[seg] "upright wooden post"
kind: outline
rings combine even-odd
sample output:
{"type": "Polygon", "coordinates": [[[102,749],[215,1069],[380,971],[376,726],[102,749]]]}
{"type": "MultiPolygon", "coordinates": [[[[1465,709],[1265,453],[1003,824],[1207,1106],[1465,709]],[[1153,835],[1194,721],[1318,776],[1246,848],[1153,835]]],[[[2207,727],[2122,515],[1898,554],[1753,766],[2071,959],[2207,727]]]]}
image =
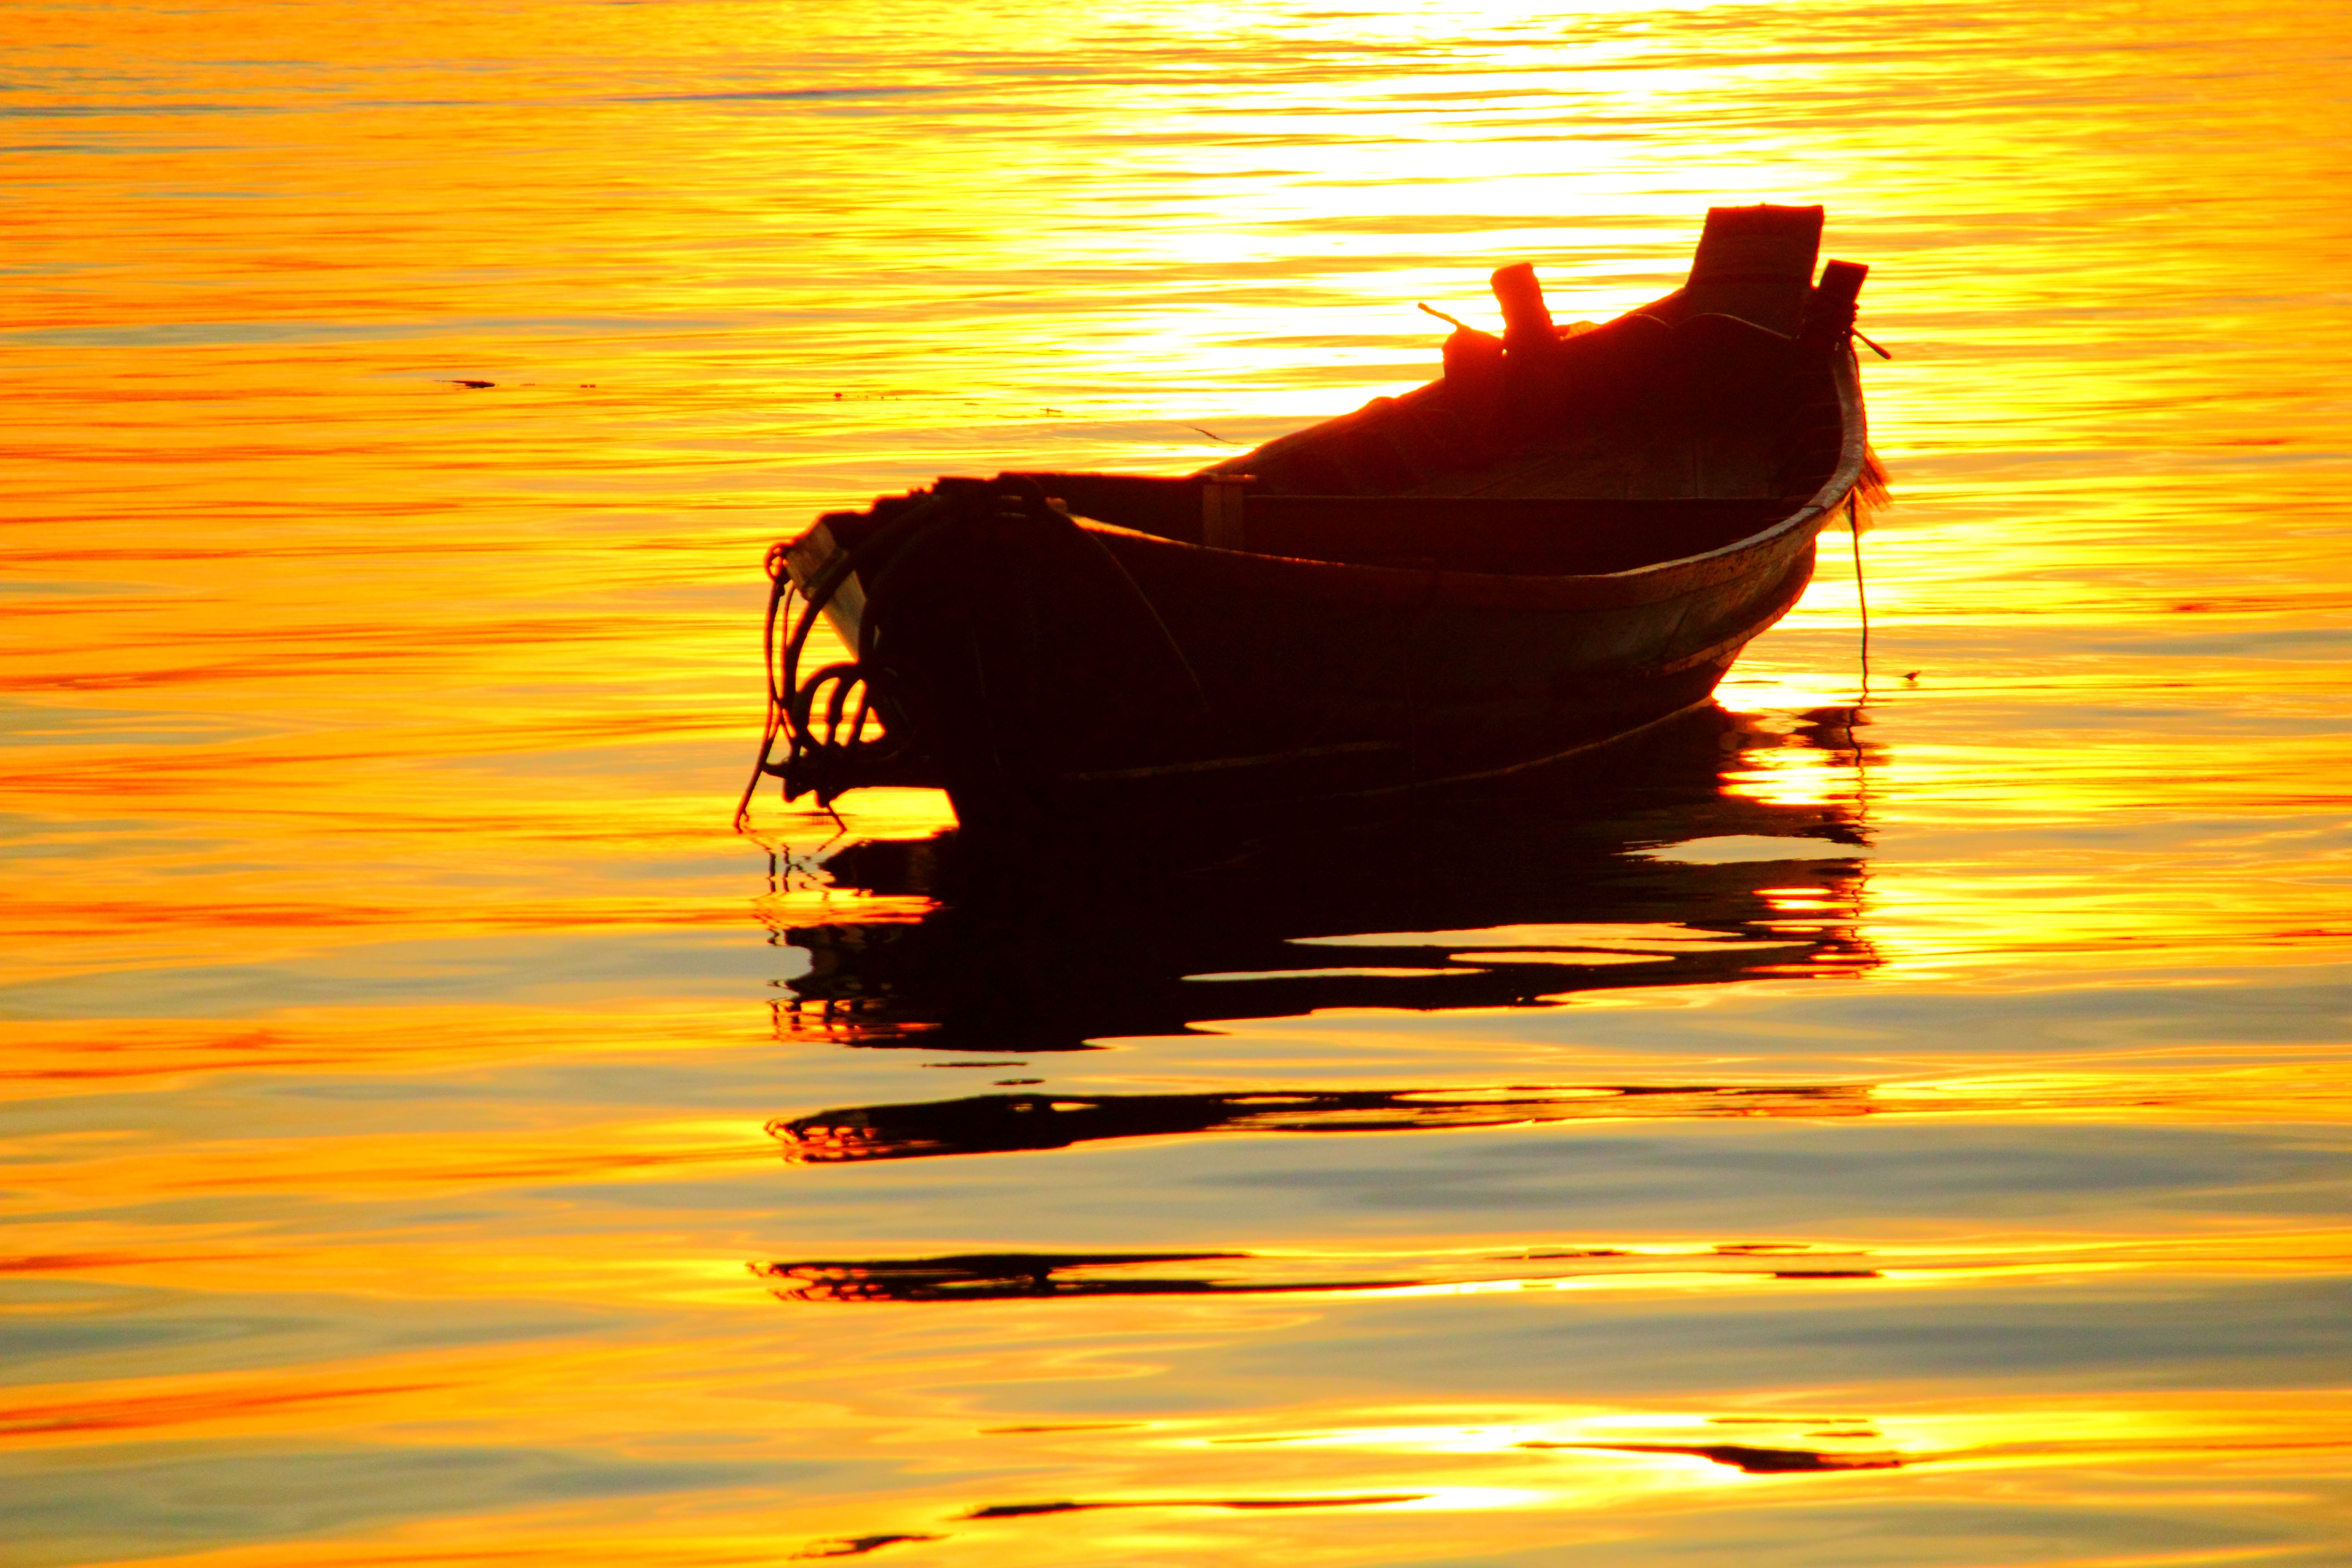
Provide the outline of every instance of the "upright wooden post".
{"type": "Polygon", "coordinates": [[[1557,341],[1554,324],[1532,264],[1516,263],[1495,270],[1490,282],[1505,320],[1504,343],[1507,351],[1523,354],[1549,350],[1557,341]]]}
{"type": "Polygon", "coordinates": [[[1202,542],[1211,548],[1236,551],[1245,550],[1244,503],[1245,488],[1251,481],[1251,476],[1215,475],[1205,478],[1202,489],[1202,542]]]}

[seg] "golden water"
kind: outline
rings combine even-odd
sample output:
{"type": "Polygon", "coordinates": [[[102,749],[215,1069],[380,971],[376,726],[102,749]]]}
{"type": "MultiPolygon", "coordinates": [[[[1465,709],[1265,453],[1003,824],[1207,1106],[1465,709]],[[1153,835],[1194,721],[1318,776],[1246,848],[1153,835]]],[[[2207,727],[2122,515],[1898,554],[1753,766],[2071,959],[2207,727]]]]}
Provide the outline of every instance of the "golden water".
{"type": "Polygon", "coordinates": [[[13,5],[0,13],[6,423],[0,514],[6,1071],[0,1559],[13,1564],[752,1563],[872,1552],[907,1563],[2318,1564],[2348,1557],[2352,885],[2352,596],[2343,18],[2315,5],[1354,6],[667,4],[13,5]],[[1046,466],[1181,469],[1433,373],[1423,300],[1473,315],[1492,265],[1534,259],[1563,319],[1607,315],[1672,286],[1709,202],[1824,201],[1831,254],[1869,262],[1870,411],[1900,502],[1865,539],[1874,664],[1862,693],[1848,542],[1831,535],[1812,595],[1733,672],[1716,752],[1666,759],[1604,809],[1422,816],[1336,841],[1261,846],[1166,898],[1002,876],[982,901],[938,902],[935,795],[851,796],[846,826],[762,799],[750,840],[726,824],[756,730],[761,552],[815,512],[945,473],[1046,466]]]}

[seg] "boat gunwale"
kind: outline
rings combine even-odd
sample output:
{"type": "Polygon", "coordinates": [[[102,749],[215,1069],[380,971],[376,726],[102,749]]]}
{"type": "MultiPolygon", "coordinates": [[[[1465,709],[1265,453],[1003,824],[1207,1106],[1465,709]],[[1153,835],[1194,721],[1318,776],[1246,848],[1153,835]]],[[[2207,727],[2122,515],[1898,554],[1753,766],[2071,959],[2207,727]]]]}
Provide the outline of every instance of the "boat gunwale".
{"type": "MultiPolygon", "coordinates": [[[[1484,572],[1444,567],[1379,565],[1207,545],[1081,516],[1073,520],[1092,535],[1149,551],[1165,549],[1234,563],[1255,563],[1328,587],[1347,581],[1365,589],[1388,586],[1391,592],[1333,595],[1386,600],[1408,594],[1416,601],[1428,595],[1433,577],[1442,595],[1453,602],[1494,607],[1599,608],[1650,603],[1738,576],[1739,570],[1721,570],[1810,527],[1816,534],[1858,486],[1865,461],[1867,433],[1855,357],[1850,342],[1832,351],[1832,379],[1838,399],[1842,438],[1838,462],[1827,480],[1789,514],[1716,549],[1609,573],[1565,574],[1484,572]]],[[[1386,495],[1283,497],[1343,502],[1353,500],[1385,503],[1406,498],[1448,502],[1505,498],[1450,497],[1402,498],[1386,495]]],[[[1595,497],[1631,505],[1746,498],[1595,497]]]]}

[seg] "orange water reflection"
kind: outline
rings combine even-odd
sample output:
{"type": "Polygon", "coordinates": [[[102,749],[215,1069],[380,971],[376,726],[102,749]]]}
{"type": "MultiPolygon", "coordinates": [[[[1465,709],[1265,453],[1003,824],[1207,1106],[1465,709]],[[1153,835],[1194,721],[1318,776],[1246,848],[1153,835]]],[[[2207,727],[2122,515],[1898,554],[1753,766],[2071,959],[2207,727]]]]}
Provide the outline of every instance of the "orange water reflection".
{"type": "Polygon", "coordinates": [[[0,1515],[26,1562],[182,1564],[1273,1562],[2331,1563],[2346,1554],[2347,870],[2344,468],[2337,19],[2296,7],[1429,8],[559,6],[203,5],[110,13],[14,5],[0,149],[22,191],[1,279],[11,417],[0,466],[1,1160],[0,1515]],[[1870,408],[1900,500],[1861,542],[1873,631],[1865,695],[1849,541],[1831,535],[1811,596],[1725,683],[1722,728],[1612,814],[1429,809],[1305,847],[1179,845],[1174,882],[1093,889],[1021,866],[981,891],[941,860],[944,802],[918,791],[851,797],[840,822],[761,802],[751,843],[726,826],[756,722],[760,553],[814,512],[957,470],[1190,468],[1434,371],[1418,299],[1482,319],[1488,268],[1535,259],[1563,319],[1606,316],[1672,282],[1709,201],[1825,200],[1832,253],[1869,261],[1870,408]]]}

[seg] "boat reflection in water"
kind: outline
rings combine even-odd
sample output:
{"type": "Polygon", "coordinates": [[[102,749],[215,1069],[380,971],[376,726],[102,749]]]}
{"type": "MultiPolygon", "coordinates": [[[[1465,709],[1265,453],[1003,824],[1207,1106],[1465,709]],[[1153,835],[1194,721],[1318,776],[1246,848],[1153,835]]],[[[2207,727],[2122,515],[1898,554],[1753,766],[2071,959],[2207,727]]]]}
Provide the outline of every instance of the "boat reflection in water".
{"type": "MultiPolygon", "coordinates": [[[[779,1017],[794,1037],[993,1056],[1083,1050],[1103,1037],[1181,1035],[1200,1024],[1353,1008],[1448,1009],[1549,1004],[1611,988],[1858,973],[1876,962],[1862,929],[1865,837],[1856,789],[1807,804],[1775,803],[1744,792],[1759,748],[1799,748],[1859,779],[1851,710],[1822,710],[1765,729],[1716,708],[1578,777],[1416,807],[1412,819],[1254,824],[1180,842],[1013,852],[940,837],[852,847],[825,863],[839,885],[940,900],[922,920],[782,929],[779,937],[814,955],[779,1017]]],[[[1764,1083],[1537,1083],[1311,1087],[1276,1081],[1198,1092],[1101,1093],[1032,1088],[1034,1078],[969,1097],[830,1109],[777,1119],[768,1126],[793,1163],[827,1164],[1033,1151],[1191,1134],[1395,1132],[1643,1118],[1861,1117],[1874,1110],[1869,1085],[1764,1083]]],[[[993,1253],[893,1259],[795,1259],[760,1265],[782,1296],[805,1301],[915,1301],[1403,1289],[1460,1279],[1694,1271],[1852,1278],[1854,1261],[1800,1247],[1413,1258],[1265,1258],[1240,1251],[993,1253]]]]}
{"type": "MultiPolygon", "coordinates": [[[[1714,706],[1597,760],[1474,794],[1412,795],[1411,815],[1267,817],[1045,847],[966,844],[952,831],[919,840],[861,842],[823,861],[835,886],[940,900],[923,919],[778,928],[778,939],[812,955],[778,1012],[780,1032],[853,1045],[1024,1054],[1085,1049],[1097,1037],[1177,1034],[1202,1021],[1282,1017],[1337,1008],[1452,1009],[1521,1005],[1574,992],[1857,971],[1876,962],[1860,927],[1865,835],[1857,791],[1803,804],[1775,803],[1741,789],[1759,749],[1796,747],[1862,763],[1849,708],[1811,710],[1776,732],[1714,706]]],[[[1050,1144],[983,1141],[962,1152],[1050,1144]]]]}

